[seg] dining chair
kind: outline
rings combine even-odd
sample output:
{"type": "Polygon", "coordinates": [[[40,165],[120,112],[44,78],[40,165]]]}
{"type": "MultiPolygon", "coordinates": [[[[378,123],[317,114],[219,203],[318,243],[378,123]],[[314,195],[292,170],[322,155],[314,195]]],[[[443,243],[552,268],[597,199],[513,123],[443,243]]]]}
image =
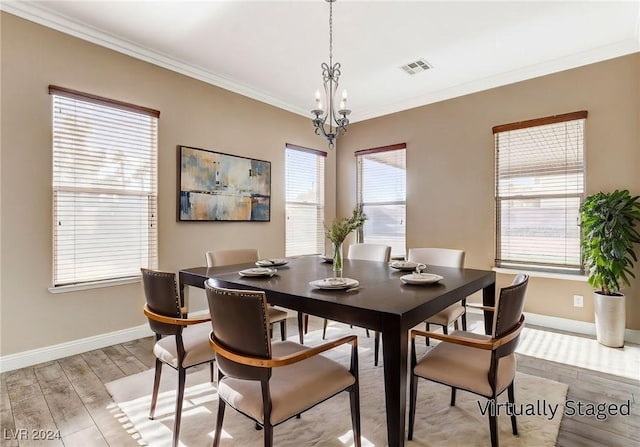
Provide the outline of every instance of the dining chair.
{"type": "MultiPolygon", "coordinates": [[[[516,368],[515,352],[524,323],[523,309],[529,276],[525,274],[518,274],[511,285],[501,289],[495,307],[479,306],[485,310],[494,312],[491,336],[458,330],[451,335],[415,330],[410,331],[411,343],[410,395],[408,439],[412,441],[415,420],[418,378],[422,378],[451,387],[451,396],[450,405],[454,406],[458,389],[470,392],[494,401],[502,393],[507,390],[509,405],[515,405],[514,383],[516,368]],[[415,340],[417,336],[430,337],[441,341],[418,360],[416,354],[416,345],[415,340]]],[[[498,447],[497,413],[488,411],[491,447],[498,447]]],[[[512,433],[518,435],[516,416],[512,413],[511,417],[512,433]]]]}
{"type": "Polygon", "coordinates": [[[156,341],[153,351],[155,358],[155,373],[149,419],[154,419],[158,393],[163,365],[165,364],[178,371],[178,385],[174,419],[173,442],[174,447],[178,446],[186,375],[186,371],[190,368],[205,363],[210,363],[210,376],[212,383],[214,379],[213,365],[215,354],[209,344],[210,318],[188,318],[185,310],[181,306],[174,273],[155,271],[142,268],[141,272],[146,303],[143,310],[144,314],[147,318],[151,329],[156,335],[156,341]]]}
{"type": "MultiPolygon", "coordinates": [[[[444,248],[409,248],[408,253],[407,260],[413,262],[446,267],[451,267],[464,268],[465,251],[461,250],[444,248]]],[[[467,331],[466,308],[466,298],[461,301],[451,305],[439,312],[431,316],[425,320],[425,327],[426,331],[430,331],[430,325],[433,324],[441,326],[444,334],[448,334],[448,327],[454,322],[454,329],[458,330],[458,319],[462,319],[462,330],[467,331]]],[[[425,341],[429,346],[429,337],[425,341]]]]}
{"type": "Polygon", "coordinates": [[[220,441],[225,410],[228,405],[251,419],[264,430],[264,446],[269,447],[273,446],[273,428],[343,391],[347,391],[350,397],[351,419],[355,446],[361,447],[361,438],[357,339],[353,334],[312,348],[290,341],[272,342],[268,334],[268,319],[266,295],[263,291],[253,291],[219,288],[209,279],[205,284],[207,299],[212,317],[210,343],[217,355],[218,371],[218,409],[213,446],[217,447],[220,441]],[[348,367],[319,354],[345,344],[351,344],[350,366],[348,367]]]}
{"type": "MultiPolygon", "coordinates": [[[[349,246],[347,255],[347,259],[363,260],[381,262],[390,262],[391,247],[383,244],[357,243],[349,246]]],[[[380,333],[376,331],[374,335],[374,365],[377,366],[379,357],[380,333]]],[[[328,320],[325,318],[323,325],[323,331],[322,338],[326,339],[326,331],[328,324],[328,320]]],[[[366,334],[369,338],[369,332],[366,328],[366,334]]]]}
{"type": "MultiPolygon", "coordinates": [[[[239,264],[254,263],[259,260],[259,254],[257,249],[226,249],[228,250],[207,251],[205,255],[207,267],[215,267],[239,264]]],[[[288,315],[286,311],[281,310],[269,305],[268,308],[268,313],[271,331],[274,324],[279,323],[281,340],[286,340],[287,332],[287,324],[286,320],[288,315]]]]}
{"type": "Polygon", "coordinates": [[[349,245],[347,258],[350,259],[374,261],[389,262],[390,259],[391,247],[383,244],[359,243],[349,245]]]}

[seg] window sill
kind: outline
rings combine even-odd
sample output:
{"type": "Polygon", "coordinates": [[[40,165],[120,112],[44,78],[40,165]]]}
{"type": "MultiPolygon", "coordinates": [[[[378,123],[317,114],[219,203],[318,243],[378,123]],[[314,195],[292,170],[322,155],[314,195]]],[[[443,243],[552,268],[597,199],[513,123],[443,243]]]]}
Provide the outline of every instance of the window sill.
{"type": "Polygon", "coordinates": [[[510,268],[501,268],[495,267],[491,269],[497,273],[508,274],[512,274],[525,273],[532,277],[536,277],[553,279],[568,280],[573,281],[586,282],[588,278],[587,276],[578,274],[556,273],[550,272],[514,269],[510,268]]]}
{"type": "Polygon", "coordinates": [[[131,278],[127,278],[108,280],[84,283],[80,284],[60,286],[56,287],[49,287],[48,290],[51,293],[55,294],[71,292],[85,290],[101,288],[136,283],[141,282],[141,277],[133,277],[131,278]]]}

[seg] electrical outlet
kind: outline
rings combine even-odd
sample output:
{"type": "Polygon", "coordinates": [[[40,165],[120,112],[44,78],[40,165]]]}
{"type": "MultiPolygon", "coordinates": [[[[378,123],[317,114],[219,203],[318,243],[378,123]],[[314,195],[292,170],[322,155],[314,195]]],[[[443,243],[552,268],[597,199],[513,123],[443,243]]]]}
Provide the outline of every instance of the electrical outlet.
{"type": "Polygon", "coordinates": [[[581,295],[574,295],[573,298],[573,303],[574,307],[583,307],[583,296],[581,295]]]}

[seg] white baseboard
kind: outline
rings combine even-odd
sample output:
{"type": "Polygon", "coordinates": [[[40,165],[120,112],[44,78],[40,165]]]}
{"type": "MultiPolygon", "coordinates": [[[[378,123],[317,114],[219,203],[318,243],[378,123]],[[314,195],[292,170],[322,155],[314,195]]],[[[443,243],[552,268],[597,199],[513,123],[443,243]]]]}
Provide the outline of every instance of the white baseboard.
{"type": "MultiPolygon", "coordinates": [[[[139,326],[72,341],[0,357],[0,372],[10,371],[66,357],[83,353],[89,351],[154,335],[147,323],[139,326]]],[[[208,310],[190,312],[190,316],[196,317],[208,314],[208,310]]]]}
{"type": "MultiPolygon", "coordinates": [[[[574,320],[525,312],[526,323],[537,326],[553,329],[566,331],[581,334],[593,336],[595,337],[596,333],[595,323],[574,320]]],[[[625,329],[624,341],[629,343],[636,344],[640,344],[640,330],[625,329]]]]}
{"type": "MultiPolygon", "coordinates": [[[[596,329],[594,323],[568,319],[527,312],[524,312],[526,321],[526,324],[552,329],[570,332],[583,335],[596,336],[596,329]]],[[[625,342],[636,344],[640,344],[640,330],[625,329],[625,342]]],[[[482,310],[471,308],[467,308],[467,312],[481,314],[482,310]]]]}
{"type": "Polygon", "coordinates": [[[0,372],[4,372],[22,368],[33,365],[66,357],[117,344],[126,342],[153,335],[147,323],[136,327],[126,329],[54,345],[0,357],[0,372]]]}

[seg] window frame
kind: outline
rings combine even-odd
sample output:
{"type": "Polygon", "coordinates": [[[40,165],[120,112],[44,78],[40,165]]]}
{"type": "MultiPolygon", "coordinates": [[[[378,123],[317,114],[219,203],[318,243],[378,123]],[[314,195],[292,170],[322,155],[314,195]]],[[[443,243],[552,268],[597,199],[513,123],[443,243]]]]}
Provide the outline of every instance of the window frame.
{"type": "MultiPolygon", "coordinates": [[[[147,215],[136,222],[138,226],[143,222],[146,229],[139,238],[141,253],[146,252],[139,267],[157,268],[158,260],[158,234],[157,230],[158,214],[158,123],[160,112],[153,109],[53,85],[50,85],[52,128],[52,284],[48,290],[53,293],[91,289],[136,282],[140,281],[139,268],[135,271],[110,272],[102,267],[95,267],[96,262],[92,260],[81,262],[72,261],[70,265],[74,269],[84,266],[102,273],[99,277],[78,274],[58,276],[58,266],[63,260],[59,255],[59,245],[64,238],[64,233],[59,232],[58,217],[64,210],[65,204],[79,203],[80,197],[72,198],[70,203],[61,198],[65,195],[85,194],[89,198],[96,194],[108,197],[126,196],[139,198],[133,212],[141,216],[147,215]],[[76,131],[88,137],[92,135],[89,130],[83,128],[88,124],[76,124],[77,116],[97,125],[88,114],[71,115],[72,126],[66,129],[63,121],[59,125],[56,120],[63,119],[57,115],[56,106],[61,107],[65,101],[69,107],[74,107],[76,101],[79,108],[84,107],[88,110],[98,107],[111,117],[114,116],[133,113],[149,119],[144,135],[151,138],[144,146],[133,146],[137,149],[147,145],[151,152],[135,159],[148,162],[143,174],[147,178],[145,187],[131,188],[129,183],[126,188],[109,187],[108,182],[97,182],[78,186],[69,184],[69,173],[65,171],[76,165],[63,158],[62,152],[71,153],[63,157],[74,161],[77,153],[85,148],[91,147],[92,143],[79,138],[73,141],[72,149],[62,150],[65,144],[69,144],[70,132],[76,131]],[[77,141],[82,141],[79,147],[77,141]]],[[[97,214],[83,213],[75,210],[66,212],[73,217],[74,223],[79,216],[97,216],[101,211],[108,210],[108,205],[126,208],[125,204],[116,200],[112,204],[107,201],[107,206],[94,207],[97,214]]],[[[90,175],[91,168],[84,168],[78,175],[90,175]]],[[[131,143],[139,134],[134,134],[131,138],[125,139],[123,144],[131,143]]],[[[98,224],[95,228],[104,231],[105,226],[98,224]]],[[[70,253],[77,257],[77,252],[73,248],[70,253]]],[[[98,143],[107,144],[106,140],[102,140],[98,143]]],[[[71,233],[75,242],[77,237],[71,233]]],[[[98,166],[110,166],[106,163],[98,166]]],[[[128,179],[121,176],[116,178],[128,179]]]]}
{"type": "MultiPolygon", "coordinates": [[[[407,222],[406,216],[407,200],[406,188],[407,176],[407,163],[406,165],[407,146],[405,142],[391,145],[378,147],[356,151],[354,154],[356,158],[356,187],[357,207],[367,215],[366,206],[391,206],[398,205],[404,207],[404,215],[402,219],[402,223],[403,229],[402,233],[403,243],[402,251],[396,247],[396,252],[393,251],[394,245],[387,242],[384,244],[392,246],[391,258],[403,258],[406,254],[407,222]],[[364,181],[362,177],[364,174],[362,164],[367,155],[378,154],[385,152],[395,152],[398,151],[403,151],[404,159],[404,200],[381,200],[373,202],[364,202],[364,181]]],[[[359,242],[367,243],[366,232],[367,226],[367,222],[371,222],[369,215],[366,223],[358,232],[356,240],[359,242]]],[[[383,242],[374,242],[378,244],[383,242]]]]}
{"type": "MultiPolygon", "coordinates": [[[[522,200],[569,199],[573,198],[578,199],[577,214],[584,199],[586,187],[586,121],[588,114],[586,110],[495,126],[493,126],[495,167],[494,172],[494,205],[495,269],[526,269],[530,271],[562,275],[584,275],[581,246],[581,233],[578,220],[576,224],[578,239],[574,248],[579,254],[578,264],[545,262],[529,260],[524,258],[508,259],[502,259],[502,241],[503,237],[501,225],[502,203],[506,201],[522,200]],[[553,124],[566,123],[582,121],[580,130],[582,131],[580,140],[581,160],[580,168],[576,173],[581,185],[582,189],[572,193],[537,194],[501,195],[500,191],[499,142],[499,137],[507,132],[539,127],[553,124]]],[[[536,168],[536,175],[531,175],[532,178],[544,178],[544,169],[536,168]]],[[[570,183],[566,176],[571,173],[566,167],[562,172],[565,185],[570,183]]],[[[567,216],[566,210],[574,210],[565,205],[563,208],[567,216]]],[[[565,233],[563,246],[567,246],[567,238],[565,233]]]]}
{"type": "Polygon", "coordinates": [[[327,156],[327,152],[288,143],[285,146],[285,256],[297,256],[323,254],[325,246],[324,226],[325,214],[325,183],[326,165],[325,160],[327,156]],[[323,161],[316,172],[316,181],[318,186],[316,192],[318,202],[300,201],[292,201],[288,200],[288,186],[289,176],[286,159],[289,151],[294,151],[317,156],[317,162],[323,161]],[[289,205],[293,205],[314,207],[318,217],[316,222],[319,226],[315,234],[315,238],[316,250],[321,251],[318,253],[301,253],[295,252],[292,254],[289,250],[289,240],[287,237],[289,230],[289,205]]]}

